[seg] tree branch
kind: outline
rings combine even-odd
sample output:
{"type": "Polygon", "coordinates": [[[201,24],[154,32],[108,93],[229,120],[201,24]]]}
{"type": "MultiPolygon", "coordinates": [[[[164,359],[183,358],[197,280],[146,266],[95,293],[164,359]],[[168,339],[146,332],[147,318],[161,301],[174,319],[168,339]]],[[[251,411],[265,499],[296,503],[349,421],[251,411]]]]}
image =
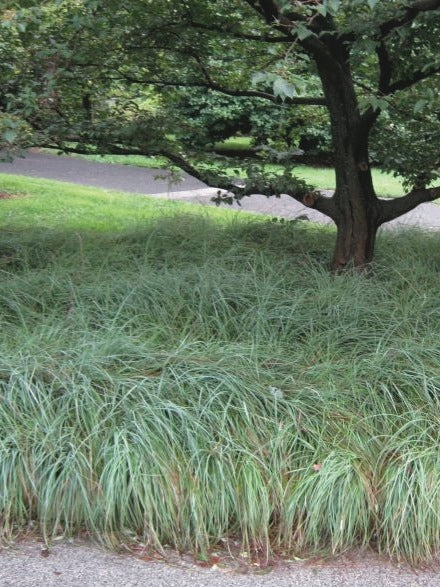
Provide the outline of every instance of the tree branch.
{"type": "Polygon", "coordinates": [[[393,70],[388,51],[384,41],[381,41],[376,50],[378,58],[379,70],[379,76],[378,91],[380,94],[384,94],[388,91],[390,84],[393,70]]]}
{"type": "MultiPolygon", "coordinates": [[[[186,159],[182,156],[162,148],[144,150],[137,148],[120,147],[120,145],[108,144],[105,147],[105,153],[98,154],[131,155],[156,156],[162,156],[190,175],[203,182],[205,176],[194,166],[186,159]]],[[[34,145],[34,146],[47,148],[61,151],[65,153],[71,153],[89,155],[98,153],[95,148],[89,148],[85,145],[81,146],[63,145],[46,143],[34,145]]],[[[73,136],[71,140],[76,140],[73,136]]]]}
{"type": "MultiPolygon", "coordinates": [[[[427,79],[440,72],[440,65],[432,66],[426,69],[413,72],[411,76],[407,78],[399,80],[391,84],[392,70],[392,65],[389,59],[387,50],[383,42],[377,49],[380,73],[379,78],[378,90],[377,94],[380,96],[387,96],[397,92],[408,88],[422,80],[427,79]]],[[[370,108],[360,117],[368,130],[372,126],[380,114],[381,110],[377,108],[374,110],[370,108]]],[[[374,93],[373,89],[359,82],[355,84],[370,93],[374,93]]]]}
{"type": "Polygon", "coordinates": [[[440,72],[440,65],[436,65],[424,70],[420,70],[413,72],[412,76],[405,79],[399,80],[389,85],[387,91],[382,93],[385,95],[388,95],[400,90],[406,89],[410,87],[418,82],[428,78],[440,72]]]}
{"type": "MultiPolygon", "coordinates": [[[[177,166],[190,175],[203,182],[209,184],[215,183],[214,187],[227,192],[224,196],[221,195],[214,200],[221,201],[231,202],[231,194],[235,195],[238,191],[234,178],[218,177],[213,178],[212,173],[205,174],[197,169],[186,159],[180,155],[162,150],[160,154],[167,158],[177,166]]],[[[316,191],[308,191],[310,192],[286,193],[286,194],[305,206],[316,210],[336,221],[337,213],[334,197],[327,197],[316,191]]],[[[239,200],[243,197],[247,197],[251,196],[253,192],[246,187],[240,189],[241,193],[234,199],[239,200]]],[[[273,196],[281,196],[283,192],[272,190],[271,193],[262,194],[268,197],[273,196]]]]}
{"type": "MultiPolygon", "coordinates": [[[[317,191],[307,191],[301,190],[290,192],[286,190],[281,191],[274,189],[267,193],[257,189],[252,189],[252,186],[237,187],[236,183],[233,178],[226,178],[224,179],[214,180],[215,186],[225,191],[227,193],[221,194],[213,200],[220,202],[232,203],[233,200],[239,201],[244,197],[249,197],[255,194],[261,194],[267,197],[278,197],[282,195],[287,195],[304,206],[318,211],[330,218],[336,223],[337,213],[334,196],[329,197],[323,195],[317,191]]],[[[208,180],[202,176],[196,178],[209,184],[214,183],[211,176],[208,180]]],[[[179,166],[176,160],[176,164],[179,166]]]]}
{"type": "Polygon", "coordinates": [[[337,212],[334,199],[334,196],[328,197],[314,191],[310,193],[305,196],[297,197],[295,195],[287,194],[289,195],[307,207],[314,209],[322,213],[330,218],[335,222],[337,217],[337,212]]]}
{"type": "Polygon", "coordinates": [[[440,0],[416,0],[399,13],[401,14],[383,22],[379,27],[380,35],[379,39],[382,40],[392,31],[397,28],[413,21],[420,13],[432,11],[440,8],[440,0]]]}
{"type": "Polygon", "coordinates": [[[283,103],[309,105],[326,105],[326,101],[324,97],[320,98],[314,97],[287,97],[283,100],[278,96],[265,92],[254,90],[241,90],[226,88],[215,82],[212,78],[209,72],[198,56],[196,54],[194,57],[205,79],[207,86],[211,89],[231,96],[258,97],[266,99],[278,104],[283,103]]]}
{"type": "Polygon", "coordinates": [[[324,97],[305,96],[287,97],[283,100],[279,97],[267,92],[252,90],[235,90],[223,87],[215,82],[210,84],[206,84],[206,87],[224,94],[232,96],[253,97],[266,99],[280,105],[283,103],[295,105],[311,105],[324,106],[328,103],[324,97]]]}
{"type": "Polygon", "coordinates": [[[141,79],[135,78],[122,73],[123,79],[128,82],[144,85],[153,85],[161,87],[193,87],[206,88],[227,95],[235,97],[243,97],[260,98],[268,100],[278,104],[305,105],[326,106],[327,103],[325,97],[306,96],[286,97],[284,101],[279,97],[267,92],[255,90],[243,90],[228,88],[222,86],[213,81],[199,82],[183,82],[167,80],[141,79]]]}
{"type": "Polygon", "coordinates": [[[209,31],[216,32],[222,35],[228,35],[238,39],[255,41],[259,42],[270,43],[291,43],[293,39],[289,36],[276,36],[269,34],[263,36],[250,34],[217,27],[202,23],[191,21],[190,23],[192,27],[203,30],[209,31]]]}
{"type": "Polygon", "coordinates": [[[253,9],[264,18],[266,23],[274,26],[280,32],[289,36],[292,42],[297,41],[305,50],[314,55],[319,55],[325,58],[331,57],[327,46],[317,35],[325,32],[325,24],[332,30],[336,30],[331,20],[327,20],[317,13],[314,17],[308,18],[303,15],[292,12],[287,14],[281,13],[277,3],[272,0],[243,0],[253,9]],[[306,39],[300,40],[295,32],[295,24],[302,23],[308,27],[314,34],[306,39]]]}
{"type": "MultiPolygon", "coordinates": [[[[130,148],[113,145],[105,145],[105,152],[110,154],[127,155],[161,156],[166,158],[177,167],[189,175],[210,186],[226,192],[224,196],[220,196],[215,200],[229,202],[238,190],[235,179],[217,175],[209,171],[203,172],[195,166],[185,157],[175,152],[167,150],[166,148],[154,148],[147,151],[137,148],[130,148]]],[[[335,221],[337,216],[337,212],[334,201],[334,197],[325,196],[317,191],[311,191],[305,192],[303,191],[299,193],[286,193],[286,194],[305,206],[317,210],[335,221]]],[[[90,154],[97,154],[96,149],[91,149],[86,146],[61,146],[57,144],[44,143],[35,146],[57,149],[67,153],[90,154]]],[[[273,196],[280,196],[282,192],[272,190],[273,193],[263,194],[268,197],[273,196]]],[[[251,191],[245,192],[234,199],[238,200],[244,197],[252,195],[251,191]]]]}
{"type": "Polygon", "coordinates": [[[404,196],[399,198],[387,200],[380,199],[381,209],[379,219],[379,225],[391,221],[412,210],[422,203],[431,202],[439,198],[440,198],[440,187],[435,188],[421,189],[415,189],[404,196]]]}
{"type": "Polygon", "coordinates": [[[279,10],[277,4],[272,0],[244,0],[250,7],[263,16],[268,24],[272,24],[276,21],[279,14],[279,10]]]}

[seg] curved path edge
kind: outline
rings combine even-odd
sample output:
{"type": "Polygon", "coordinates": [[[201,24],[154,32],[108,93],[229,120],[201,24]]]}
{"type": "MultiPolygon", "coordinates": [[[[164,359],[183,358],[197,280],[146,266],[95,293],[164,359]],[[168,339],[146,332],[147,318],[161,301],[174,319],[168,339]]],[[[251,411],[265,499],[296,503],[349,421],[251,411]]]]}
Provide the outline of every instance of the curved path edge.
{"type": "MultiPolygon", "coordinates": [[[[117,164],[112,164],[89,161],[79,157],[59,156],[31,149],[24,157],[18,157],[10,163],[0,161],[0,173],[12,174],[45,179],[50,179],[94,187],[122,191],[139,195],[145,195],[185,201],[205,205],[216,205],[210,200],[219,190],[207,186],[198,180],[183,172],[181,182],[177,183],[170,181],[169,173],[163,169],[153,169],[117,164]]],[[[239,204],[235,202],[232,206],[224,205],[224,207],[292,219],[303,216],[314,222],[332,224],[331,220],[319,212],[302,205],[292,198],[286,195],[279,197],[268,197],[256,194],[245,198],[239,204]]],[[[432,203],[421,204],[414,210],[386,225],[386,227],[416,226],[432,230],[440,229],[440,206],[432,203]]],[[[322,193],[332,194],[331,190],[327,190],[322,193]]]]}

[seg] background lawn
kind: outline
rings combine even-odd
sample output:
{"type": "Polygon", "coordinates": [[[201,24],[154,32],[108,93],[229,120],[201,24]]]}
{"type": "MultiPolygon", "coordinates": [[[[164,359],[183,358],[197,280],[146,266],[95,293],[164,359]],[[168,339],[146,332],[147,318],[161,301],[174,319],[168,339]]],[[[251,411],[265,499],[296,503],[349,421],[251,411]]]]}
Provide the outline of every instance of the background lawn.
{"type": "Polygon", "coordinates": [[[371,274],[330,275],[326,268],[334,238],[333,229],[306,223],[275,224],[264,217],[6,175],[0,177],[0,190],[21,196],[0,201],[0,326],[0,487],[1,535],[5,540],[26,530],[31,519],[48,539],[85,530],[112,547],[139,542],[159,549],[165,543],[204,554],[218,542],[239,537],[252,558],[278,553],[339,552],[352,546],[366,546],[413,561],[426,560],[438,552],[440,539],[440,357],[438,285],[440,237],[414,230],[380,236],[376,262],[371,274]]]}
{"type": "MultiPolygon", "coordinates": [[[[113,163],[138,166],[150,168],[165,168],[168,164],[165,158],[157,157],[148,157],[137,155],[69,155],[72,156],[81,157],[95,162],[108,163],[113,163]]],[[[322,166],[314,166],[298,164],[294,169],[297,176],[314,186],[320,189],[335,189],[335,176],[333,168],[322,166]]],[[[378,169],[373,169],[373,178],[376,191],[379,197],[396,197],[401,196],[406,192],[400,180],[392,175],[378,169]]],[[[242,138],[237,139],[231,139],[222,144],[222,147],[227,146],[223,153],[227,154],[229,147],[234,150],[241,146],[248,146],[246,142],[242,143],[242,138]]],[[[267,164],[268,171],[273,171],[280,170],[282,167],[272,164],[267,164]]],[[[231,171],[236,167],[237,163],[235,161],[230,169],[231,171]]]]}

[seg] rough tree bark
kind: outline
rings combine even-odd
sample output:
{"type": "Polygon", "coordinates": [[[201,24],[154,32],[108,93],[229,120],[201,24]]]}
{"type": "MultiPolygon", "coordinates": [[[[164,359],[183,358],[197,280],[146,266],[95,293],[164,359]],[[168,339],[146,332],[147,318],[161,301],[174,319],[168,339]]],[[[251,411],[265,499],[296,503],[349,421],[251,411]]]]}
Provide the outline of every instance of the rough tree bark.
{"type": "MultiPolygon", "coordinates": [[[[371,109],[361,114],[349,62],[349,51],[342,41],[332,40],[323,48],[322,44],[312,48],[330,116],[335,163],[336,189],[331,202],[331,214],[321,210],[333,219],[337,227],[337,237],[331,268],[338,273],[349,266],[362,267],[370,263],[373,259],[377,230],[381,225],[402,215],[424,202],[432,201],[440,196],[440,188],[424,189],[416,189],[405,196],[392,200],[384,200],[377,197],[373,185],[369,154],[369,133],[379,114],[371,109]]],[[[384,94],[389,88],[390,76],[382,70],[381,74],[384,94]]]]}
{"type": "MultiPolygon", "coordinates": [[[[403,197],[392,201],[381,200],[376,195],[373,184],[369,158],[369,133],[379,114],[371,109],[361,114],[350,66],[350,55],[352,35],[338,35],[335,22],[330,15],[324,16],[320,14],[307,21],[307,25],[314,34],[296,42],[314,58],[321,81],[330,117],[335,162],[336,188],[334,195],[324,206],[319,198],[303,202],[331,217],[337,225],[337,236],[332,265],[333,271],[340,271],[350,266],[361,267],[371,262],[373,257],[377,230],[381,224],[398,217],[420,204],[440,197],[440,188],[415,190],[403,197]]],[[[440,5],[440,0],[416,0],[406,8],[379,26],[378,40],[379,92],[382,96],[407,87],[432,74],[423,69],[415,72],[406,79],[391,83],[392,67],[384,40],[393,29],[413,21],[419,13],[437,9],[440,5]]],[[[295,30],[295,23],[305,21],[299,12],[280,11],[278,3],[271,0],[245,0],[270,24],[274,24],[279,31],[288,36],[295,30]]]]}
{"type": "Polygon", "coordinates": [[[330,115],[335,164],[336,190],[333,197],[335,212],[333,218],[337,227],[337,236],[332,265],[332,270],[339,271],[350,265],[362,266],[370,262],[373,257],[375,241],[380,215],[380,202],[375,193],[372,180],[368,149],[369,124],[366,117],[361,116],[345,49],[342,44],[337,46],[330,52],[317,56],[316,61],[330,115]]]}

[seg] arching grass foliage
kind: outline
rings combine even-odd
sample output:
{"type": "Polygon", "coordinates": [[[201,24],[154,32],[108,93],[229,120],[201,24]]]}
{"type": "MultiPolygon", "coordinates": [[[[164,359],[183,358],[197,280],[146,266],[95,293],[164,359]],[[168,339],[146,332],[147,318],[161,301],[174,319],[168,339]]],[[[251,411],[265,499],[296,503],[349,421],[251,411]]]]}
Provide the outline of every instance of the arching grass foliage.
{"type": "Polygon", "coordinates": [[[381,235],[377,263],[370,274],[331,275],[326,268],[331,230],[304,223],[273,223],[266,219],[161,203],[159,209],[143,199],[132,203],[144,210],[136,222],[127,197],[98,193],[102,214],[112,214],[117,205],[119,226],[97,232],[91,212],[87,230],[80,202],[72,192],[67,202],[80,225],[63,228],[43,219],[26,226],[30,198],[34,211],[48,194],[7,201],[2,216],[0,302],[0,534],[6,540],[25,530],[31,520],[47,538],[86,530],[111,546],[138,540],[157,548],[165,544],[201,552],[229,537],[239,537],[251,551],[338,552],[354,546],[373,546],[380,551],[415,562],[433,557],[440,548],[440,357],[438,283],[440,240],[437,235],[408,231],[381,235]]]}

